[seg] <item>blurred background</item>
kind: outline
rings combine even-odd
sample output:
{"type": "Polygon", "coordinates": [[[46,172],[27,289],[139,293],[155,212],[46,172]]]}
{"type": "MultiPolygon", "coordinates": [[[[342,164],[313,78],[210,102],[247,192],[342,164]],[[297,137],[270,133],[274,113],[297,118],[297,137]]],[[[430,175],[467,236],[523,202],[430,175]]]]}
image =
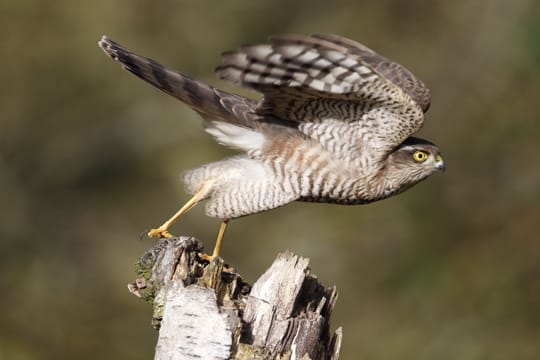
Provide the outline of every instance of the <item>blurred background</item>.
{"type": "MultiPolygon", "coordinates": [[[[0,41],[3,55],[0,76],[0,344],[0,359],[151,359],[157,333],[150,327],[151,307],[127,292],[126,284],[134,279],[134,262],[154,241],[138,239],[142,231],[160,224],[188,199],[179,178],[183,171],[233,154],[204,133],[198,116],[183,105],[122,70],[99,50],[97,41],[104,33],[131,49],[219,87],[233,89],[212,74],[222,51],[265,40],[268,34],[334,32],[357,40],[409,68],[432,89],[432,106],[420,135],[435,142],[444,153],[448,169],[400,196],[366,206],[349,207],[300,203],[232,222],[221,255],[252,283],[282,250],[288,249],[311,259],[312,270],[328,286],[336,284],[340,294],[332,324],[344,328],[342,359],[540,359],[540,107],[540,4],[537,0],[418,1],[297,1],[121,0],[71,1],[3,0],[0,4],[0,41]]],[[[173,234],[197,236],[211,250],[219,223],[204,216],[204,207],[199,205],[173,227],[173,234]]]]}

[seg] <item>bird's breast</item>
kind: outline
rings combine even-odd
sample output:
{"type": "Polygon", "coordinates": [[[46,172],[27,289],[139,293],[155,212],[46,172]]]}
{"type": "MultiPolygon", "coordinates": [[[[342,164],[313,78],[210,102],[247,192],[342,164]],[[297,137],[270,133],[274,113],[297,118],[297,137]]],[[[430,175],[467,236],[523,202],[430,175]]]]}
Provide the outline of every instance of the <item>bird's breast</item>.
{"type": "Polygon", "coordinates": [[[304,201],[341,204],[348,205],[361,204],[373,201],[375,195],[373,185],[369,178],[357,169],[351,168],[350,162],[338,159],[317,147],[300,147],[285,152],[268,160],[268,164],[272,168],[276,182],[283,190],[295,193],[300,201],[304,201]]]}

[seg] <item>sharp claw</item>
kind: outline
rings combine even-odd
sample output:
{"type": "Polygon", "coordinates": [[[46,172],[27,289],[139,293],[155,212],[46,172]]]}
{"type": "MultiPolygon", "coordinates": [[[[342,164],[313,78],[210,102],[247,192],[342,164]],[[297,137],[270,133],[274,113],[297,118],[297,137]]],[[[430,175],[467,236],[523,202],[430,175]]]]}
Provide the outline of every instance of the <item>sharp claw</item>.
{"type": "Polygon", "coordinates": [[[212,260],[216,257],[207,254],[205,253],[198,253],[197,255],[199,259],[203,260],[204,261],[212,262],[212,260]]]}
{"type": "Polygon", "coordinates": [[[151,229],[147,234],[148,237],[150,238],[154,237],[161,238],[169,238],[173,237],[167,230],[159,228],[155,229],[151,229]]]}
{"type": "MultiPolygon", "coordinates": [[[[203,261],[207,261],[210,263],[219,256],[211,255],[209,255],[205,253],[198,253],[197,255],[199,259],[203,261]]],[[[234,274],[236,274],[236,270],[232,267],[227,264],[223,264],[223,269],[221,270],[225,273],[234,274]]]]}

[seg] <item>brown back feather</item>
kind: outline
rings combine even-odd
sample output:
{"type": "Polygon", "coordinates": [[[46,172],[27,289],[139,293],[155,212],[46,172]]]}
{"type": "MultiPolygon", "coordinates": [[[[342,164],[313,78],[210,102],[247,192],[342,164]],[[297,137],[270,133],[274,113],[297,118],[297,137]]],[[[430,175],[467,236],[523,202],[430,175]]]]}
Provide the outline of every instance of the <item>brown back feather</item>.
{"type": "Polygon", "coordinates": [[[406,93],[421,107],[424,112],[428,110],[431,102],[429,89],[422,81],[415,77],[413,73],[401,65],[390,60],[378,54],[366,46],[353,40],[336,35],[330,34],[315,34],[311,36],[318,39],[325,40],[344,47],[348,49],[350,53],[357,55],[377,71],[402,89],[406,93]]]}

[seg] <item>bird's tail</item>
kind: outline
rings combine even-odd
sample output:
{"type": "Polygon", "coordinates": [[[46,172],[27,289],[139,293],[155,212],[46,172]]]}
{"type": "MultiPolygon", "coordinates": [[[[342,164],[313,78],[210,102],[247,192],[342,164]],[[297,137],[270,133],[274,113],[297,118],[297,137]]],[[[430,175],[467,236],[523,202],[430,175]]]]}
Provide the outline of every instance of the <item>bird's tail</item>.
{"type": "Polygon", "coordinates": [[[122,64],[123,68],[161,90],[185,103],[200,114],[206,119],[216,119],[251,128],[250,119],[248,114],[255,105],[255,101],[233,94],[219,90],[166,67],[149,58],[143,57],[133,53],[121,45],[104,35],[98,43],[107,55],[122,64]]]}

